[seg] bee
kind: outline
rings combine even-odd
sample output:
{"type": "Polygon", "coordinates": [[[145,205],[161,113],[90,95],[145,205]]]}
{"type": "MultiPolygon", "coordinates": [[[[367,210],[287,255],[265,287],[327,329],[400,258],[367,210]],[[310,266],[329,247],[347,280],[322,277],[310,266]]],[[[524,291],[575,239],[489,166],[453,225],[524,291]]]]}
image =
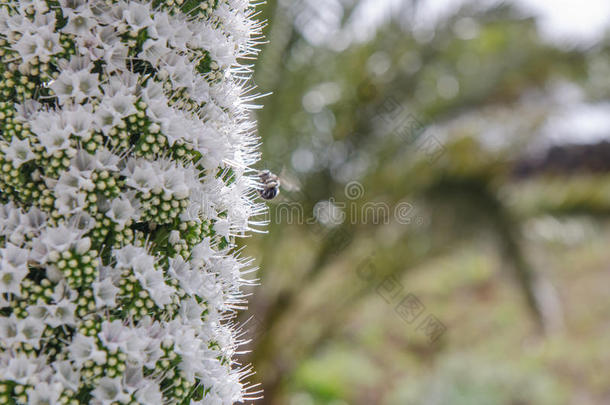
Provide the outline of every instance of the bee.
{"type": "Polygon", "coordinates": [[[278,196],[280,192],[280,177],[268,170],[263,170],[258,173],[262,188],[258,190],[261,197],[266,200],[271,200],[278,196]]]}

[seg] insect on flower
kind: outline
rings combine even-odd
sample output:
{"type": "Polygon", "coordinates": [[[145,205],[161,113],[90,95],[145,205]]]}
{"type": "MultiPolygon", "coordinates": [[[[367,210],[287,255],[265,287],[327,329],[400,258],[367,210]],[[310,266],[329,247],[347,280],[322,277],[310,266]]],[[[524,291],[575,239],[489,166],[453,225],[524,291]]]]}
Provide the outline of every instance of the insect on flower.
{"type": "Polygon", "coordinates": [[[258,190],[261,197],[266,200],[271,200],[277,197],[280,193],[280,188],[286,191],[291,192],[300,191],[301,187],[297,178],[289,173],[284,166],[279,175],[277,175],[267,169],[258,171],[258,176],[261,184],[258,190]]]}
{"type": "Polygon", "coordinates": [[[262,188],[258,190],[261,197],[266,200],[271,200],[275,198],[280,192],[280,178],[276,175],[270,171],[265,169],[258,173],[262,188]]]}

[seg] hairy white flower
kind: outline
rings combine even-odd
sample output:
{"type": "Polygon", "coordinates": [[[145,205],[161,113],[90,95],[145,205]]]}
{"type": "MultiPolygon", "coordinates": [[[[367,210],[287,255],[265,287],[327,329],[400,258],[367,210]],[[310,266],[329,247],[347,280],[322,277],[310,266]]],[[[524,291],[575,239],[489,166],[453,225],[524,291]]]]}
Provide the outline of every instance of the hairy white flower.
{"type": "MultiPolygon", "coordinates": [[[[19,354],[15,357],[11,356],[8,360],[8,364],[3,366],[3,378],[21,384],[27,384],[35,375],[40,366],[39,361],[32,361],[32,359],[23,354],[19,354]]],[[[10,353],[9,351],[4,353],[10,353]]]]}
{"type": "Polygon", "coordinates": [[[29,62],[37,55],[38,49],[38,42],[37,37],[29,32],[25,32],[21,38],[17,41],[13,48],[17,51],[24,62],[29,62]]]}
{"type": "Polygon", "coordinates": [[[39,320],[32,317],[28,317],[24,319],[19,321],[18,326],[18,330],[17,341],[21,343],[28,344],[36,349],[40,349],[40,339],[45,328],[44,323],[39,320]]]}
{"type": "Polygon", "coordinates": [[[75,314],[77,306],[73,303],[68,300],[61,300],[58,304],[52,305],[47,305],[46,307],[48,315],[45,319],[44,322],[53,328],[56,328],[62,325],[74,326],[76,322],[75,314]]]}
{"type": "Polygon", "coordinates": [[[107,354],[105,351],[99,349],[94,338],[90,336],[85,336],[81,334],[77,334],[72,340],[68,350],[72,361],[80,367],[82,367],[85,362],[91,360],[98,364],[102,364],[105,362],[107,354]]]}
{"type": "Polygon", "coordinates": [[[115,353],[120,348],[124,349],[128,340],[130,337],[130,333],[129,329],[123,326],[122,322],[118,320],[111,321],[113,322],[104,321],[101,326],[101,331],[98,335],[103,345],[110,350],[111,353],[115,353]]]}
{"type": "Polygon", "coordinates": [[[145,404],[151,404],[162,403],[162,395],[158,384],[153,381],[146,381],[145,385],[141,388],[137,390],[136,394],[136,398],[140,403],[145,404]]]}
{"type": "Polygon", "coordinates": [[[114,307],[116,304],[116,297],[119,292],[119,288],[115,286],[110,278],[106,278],[101,281],[97,281],[93,283],[93,287],[96,304],[100,309],[105,306],[110,307],[114,307]]]}
{"type": "Polygon", "coordinates": [[[53,364],[53,368],[55,369],[56,373],[53,378],[60,383],[66,388],[76,392],[78,389],[80,381],[80,372],[76,370],[71,361],[58,361],[53,364]]]}
{"type": "Polygon", "coordinates": [[[67,150],[70,146],[70,129],[63,119],[61,113],[57,112],[46,112],[42,111],[34,116],[30,123],[33,132],[37,135],[38,141],[45,149],[48,154],[53,154],[60,150],[67,150]]]}
{"type": "Polygon", "coordinates": [[[28,0],[0,7],[0,87],[4,89],[0,107],[0,188],[3,196],[0,210],[0,371],[1,402],[38,404],[53,403],[230,404],[249,400],[242,373],[233,358],[238,342],[232,319],[245,301],[241,291],[248,261],[237,257],[235,240],[258,223],[250,219],[265,208],[254,199],[250,166],[257,160],[257,141],[245,96],[248,70],[238,62],[255,55],[254,43],[260,33],[249,0],[143,1],[28,0]]]}
{"type": "Polygon", "coordinates": [[[59,403],[59,398],[63,390],[63,386],[61,383],[49,384],[45,382],[41,382],[34,387],[32,387],[27,390],[28,396],[28,405],[44,405],[55,404],[59,403]]]}
{"type": "Polygon", "coordinates": [[[128,223],[139,218],[139,216],[136,206],[135,208],[129,198],[124,197],[120,197],[113,200],[110,204],[110,209],[105,214],[122,228],[128,223]]]}
{"type": "Polygon", "coordinates": [[[63,9],[68,20],[67,25],[63,28],[63,32],[69,33],[78,36],[85,36],[89,35],[91,29],[96,25],[96,21],[89,7],[87,7],[86,3],[81,5],[74,9],[70,8],[70,3],[66,2],[67,7],[63,9]]]}
{"type": "Polygon", "coordinates": [[[22,140],[15,137],[8,146],[3,146],[2,151],[6,157],[12,162],[15,167],[19,168],[22,164],[35,158],[35,154],[33,153],[28,139],[22,140]]]}
{"type": "Polygon", "coordinates": [[[9,348],[16,342],[18,342],[18,336],[19,332],[18,327],[18,319],[13,315],[10,317],[0,317],[0,333],[1,345],[5,348],[9,348]]]}
{"type": "Polygon", "coordinates": [[[27,264],[29,253],[27,250],[19,248],[9,243],[6,247],[0,250],[2,257],[0,264],[0,293],[10,293],[18,296],[21,295],[20,286],[21,283],[28,273],[27,264]]]}
{"type": "Polygon", "coordinates": [[[111,405],[115,403],[126,403],[131,398],[127,393],[123,391],[123,386],[119,378],[114,378],[104,377],[99,382],[96,387],[92,392],[94,400],[93,400],[92,404],[107,405],[111,405]]]}

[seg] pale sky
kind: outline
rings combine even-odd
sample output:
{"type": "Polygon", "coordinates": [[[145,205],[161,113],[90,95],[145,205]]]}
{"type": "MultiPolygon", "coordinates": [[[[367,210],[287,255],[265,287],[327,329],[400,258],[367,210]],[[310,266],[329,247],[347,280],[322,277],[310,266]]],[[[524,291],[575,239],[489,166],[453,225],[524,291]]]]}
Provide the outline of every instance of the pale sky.
{"type": "Polygon", "coordinates": [[[547,37],[554,40],[575,39],[586,42],[593,42],[600,39],[610,25],[610,0],[514,0],[526,9],[531,10],[541,16],[540,25],[541,32],[547,37]]]}
{"type": "MultiPolygon", "coordinates": [[[[600,40],[610,29],[610,0],[505,0],[516,5],[527,15],[538,16],[539,29],[544,38],[558,45],[579,46],[589,46],[600,40]]],[[[353,41],[365,41],[373,37],[376,29],[391,16],[395,17],[397,13],[413,0],[359,0],[358,7],[344,30],[339,31],[343,13],[341,3],[356,0],[304,0],[315,6],[316,18],[306,18],[303,33],[310,42],[316,45],[325,45],[340,52],[353,41]]],[[[608,137],[610,125],[610,103],[591,105],[578,101],[573,101],[549,119],[544,131],[547,139],[557,142],[589,142],[608,137]]],[[[415,17],[415,30],[432,26],[450,15],[461,5],[470,0],[420,0],[420,14],[415,17]]],[[[501,0],[475,0],[483,8],[499,2],[501,0]]]]}
{"type": "MultiPolygon", "coordinates": [[[[539,28],[544,37],[552,41],[560,43],[567,43],[574,42],[587,45],[598,40],[610,26],[610,0],[508,0],[530,14],[539,16],[539,28]]],[[[388,16],[408,0],[362,0],[356,16],[358,30],[354,30],[354,34],[363,36],[361,40],[365,39],[367,30],[369,34],[388,16]]],[[[422,12],[416,20],[424,24],[441,20],[467,0],[422,0],[422,12]]],[[[478,0],[482,7],[500,2],[497,0],[478,0]]]]}

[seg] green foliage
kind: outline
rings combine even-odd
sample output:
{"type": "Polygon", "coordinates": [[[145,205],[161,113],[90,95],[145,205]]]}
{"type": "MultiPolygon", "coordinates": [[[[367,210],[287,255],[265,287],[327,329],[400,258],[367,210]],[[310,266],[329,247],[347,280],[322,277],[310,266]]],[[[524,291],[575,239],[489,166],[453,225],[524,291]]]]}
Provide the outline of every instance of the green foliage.
{"type": "MultiPolygon", "coordinates": [[[[518,161],[531,158],[531,147],[539,143],[542,126],[555,112],[554,90],[565,83],[582,90],[586,101],[602,100],[610,95],[609,87],[591,85],[593,60],[598,73],[609,59],[608,40],[591,50],[557,47],[540,39],[535,18],[524,18],[506,5],[484,11],[477,3],[464,7],[438,26],[428,38],[397,19],[387,21],[369,42],[352,42],[341,52],[308,42],[290,22],[290,8],[273,1],[263,11],[270,20],[269,42],[257,67],[256,81],[264,91],[272,91],[259,115],[259,130],[264,139],[263,160],[266,166],[299,181],[300,192],[285,188],[276,207],[271,206],[271,233],[248,242],[250,248],[262,253],[261,282],[250,313],[259,320],[251,357],[263,383],[266,404],[300,403],[400,404],[525,404],[568,403],[572,391],[580,390],[578,377],[564,377],[562,367],[537,356],[522,357],[521,344],[533,338],[535,348],[546,347],[537,339],[546,332],[552,340],[557,320],[536,294],[538,283],[547,279],[560,288],[570,287],[569,269],[559,265],[572,247],[566,240],[580,240],[591,216],[597,221],[608,214],[607,175],[581,172],[577,166],[558,174],[539,173],[520,179],[515,170],[518,161]],[[355,222],[328,228],[314,222],[276,222],[283,202],[300,203],[306,219],[318,202],[330,199],[343,206],[347,219],[370,202],[383,202],[392,207],[405,200],[414,206],[411,224],[355,222]],[[429,311],[447,323],[448,332],[433,345],[417,332],[417,325],[404,325],[390,305],[376,293],[378,284],[361,279],[357,271],[365,262],[374,269],[376,282],[395,276],[408,291],[416,292],[429,311]],[[389,102],[426,129],[416,134],[383,120],[389,102]],[[557,240],[547,240],[538,221],[553,216],[576,219],[568,226],[556,225],[557,240]],[[345,197],[345,185],[354,179],[362,185],[365,196],[355,200],[345,197]],[[456,26],[466,18],[476,26],[475,35],[467,38],[456,34],[456,26]],[[433,137],[441,151],[430,156],[422,146],[433,137]],[[353,375],[355,368],[371,378],[369,382],[353,375]],[[313,157],[313,164],[303,164],[302,156],[313,157]]],[[[595,267],[605,260],[592,262],[583,246],[582,257],[571,263],[591,278],[599,277],[595,267]]],[[[580,341],[576,332],[559,340],[557,352],[565,354],[580,341]]],[[[584,390],[593,398],[603,398],[603,390],[589,383],[584,390]]],[[[571,358],[580,373],[593,368],[571,358]]],[[[346,7],[343,21],[347,26],[353,11],[346,7]]],[[[578,319],[584,312],[564,310],[578,319]]]]}

